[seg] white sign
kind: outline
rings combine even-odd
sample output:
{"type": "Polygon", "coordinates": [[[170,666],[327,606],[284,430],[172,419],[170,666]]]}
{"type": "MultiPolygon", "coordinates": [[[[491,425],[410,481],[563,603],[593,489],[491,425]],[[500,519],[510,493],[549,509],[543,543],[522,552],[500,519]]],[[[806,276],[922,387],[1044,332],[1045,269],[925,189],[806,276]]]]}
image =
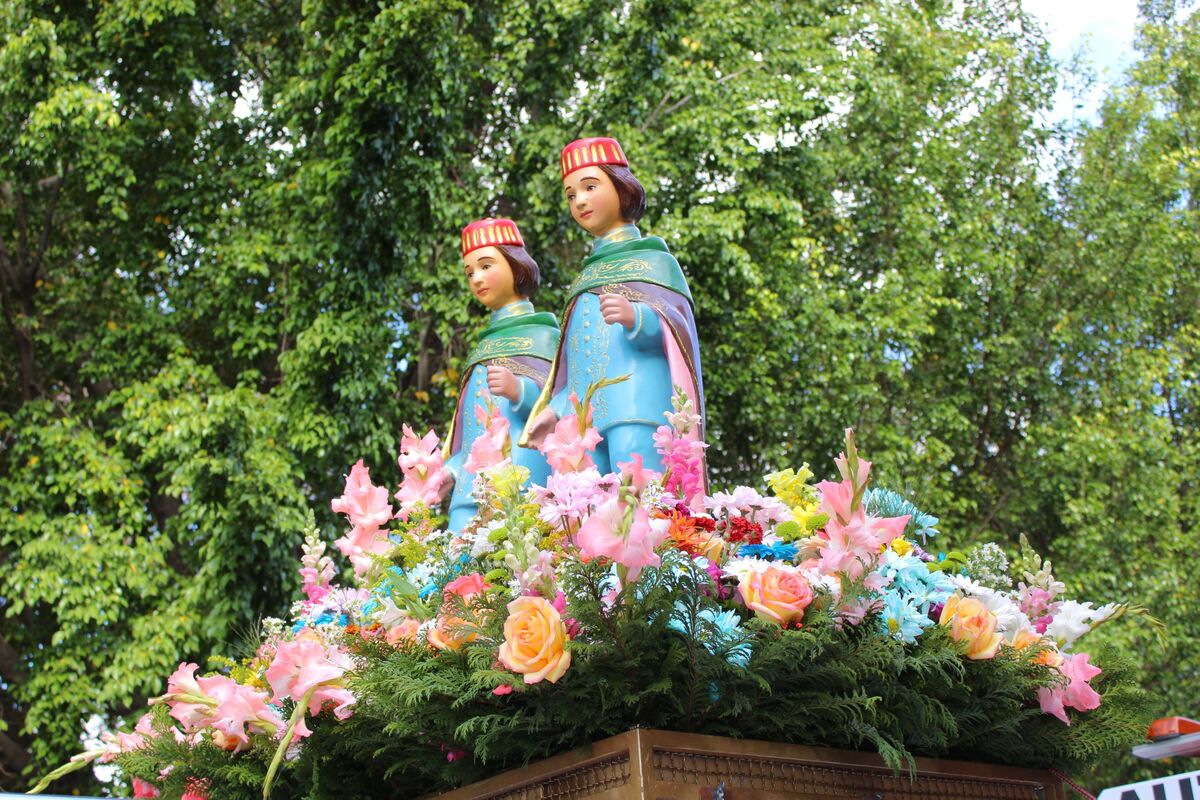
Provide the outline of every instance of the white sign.
{"type": "Polygon", "coordinates": [[[1104,790],[1096,800],[1200,800],[1200,771],[1197,771],[1104,790]]]}

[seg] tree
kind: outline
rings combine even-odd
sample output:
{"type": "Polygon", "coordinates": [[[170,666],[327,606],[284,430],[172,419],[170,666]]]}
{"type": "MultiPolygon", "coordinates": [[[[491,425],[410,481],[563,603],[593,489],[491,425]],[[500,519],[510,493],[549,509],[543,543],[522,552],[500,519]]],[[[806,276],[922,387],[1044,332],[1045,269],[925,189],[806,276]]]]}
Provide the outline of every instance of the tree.
{"type": "MultiPolygon", "coordinates": [[[[2,5],[0,64],[0,277],[5,325],[0,353],[0,608],[0,696],[6,789],[33,755],[40,769],[74,751],[82,717],[135,714],[180,659],[203,659],[261,614],[277,613],[289,602],[304,516],[311,506],[328,536],[336,527],[328,505],[349,465],[362,456],[380,481],[391,481],[399,424],[445,426],[468,345],[485,315],[465,294],[456,242],[462,224],[491,213],[516,217],[543,272],[540,307],[557,310],[588,246],[561,201],[556,151],[578,135],[609,134],[621,139],[650,195],[645,228],[666,237],[685,269],[698,303],[715,483],[755,479],[769,469],[831,462],[847,425],[857,426],[866,451],[935,515],[953,546],[1028,534],[1084,595],[1145,603],[1174,624],[1174,649],[1160,656],[1136,624],[1111,635],[1149,667],[1190,656],[1189,593],[1176,575],[1194,518],[1196,285],[1194,27],[1164,6],[1145,6],[1144,59],[1106,106],[1102,123],[1075,138],[1042,125],[1055,71],[1040,31],[1015,3],[668,0],[509,3],[426,0],[388,3],[123,1],[2,5]],[[1045,165],[1055,141],[1074,155],[1058,177],[1045,165]]],[[[1194,686],[1161,686],[1176,711],[1197,705],[1194,686]]]]}

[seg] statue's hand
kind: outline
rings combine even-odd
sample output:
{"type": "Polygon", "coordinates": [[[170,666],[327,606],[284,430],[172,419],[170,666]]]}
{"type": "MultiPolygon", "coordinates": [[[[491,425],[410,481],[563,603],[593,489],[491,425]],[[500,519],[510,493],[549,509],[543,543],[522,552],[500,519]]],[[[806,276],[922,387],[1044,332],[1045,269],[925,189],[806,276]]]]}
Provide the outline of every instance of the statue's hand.
{"type": "Polygon", "coordinates": [[[546,408],[535,418],[526,425],[525,432],[529,446],[540,449],[544,440],[553,430],[558,421],[558,416],[552,409],[546,408]]]}
{"type": "Polygon", "coordinates": [[[606,324],[619,324],[630,330],[635,324],[636,316],[633,304],[626,298],[617,294],[600,294],[600,309],[606,324]]]}
{"type": "Polygon", "coordinates": [[[513,404],[518,401],[520,388],[517,378],[511,370],[505,367],[497,366],[487,366],[487,383],[489,392],[494,395],[508,399],[513,404]]]}

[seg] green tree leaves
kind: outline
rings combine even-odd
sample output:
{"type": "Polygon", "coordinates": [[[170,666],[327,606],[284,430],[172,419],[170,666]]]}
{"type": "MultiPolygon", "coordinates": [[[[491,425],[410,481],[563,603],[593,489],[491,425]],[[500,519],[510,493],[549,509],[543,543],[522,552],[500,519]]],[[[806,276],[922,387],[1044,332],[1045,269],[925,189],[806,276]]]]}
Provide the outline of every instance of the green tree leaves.
{"type": "Polygon", "coordinates": [[[135,713],[180,658],[200,659],[244,624],[289,602],[306,508],[331,535],[329,499],[359,456],[382,476],[392,467],[400,423],[444,427],[466,353],[485,316],[463,287],[456,239],[463,224],[490,214],[516,217],[543,272],[538,306],[557,311],[588,245],[562,205],[557,150],[580,134],[618,136],[650,196],[643,227],[668,239],[697,297],[715,485],[831,458],[851,424],[884,470],[940,517],[948,548],[1027,533],[1083,594],[1143,604],[1175,626],[1165,655],[1133,624],[1100,633],[1142,660],[1166,711],[1187,713],[1200,699],[1172,670],[1196,661],[1186,569],[1196,533],[1197,195],[1197,16],[1181,19],[1170,2],[1144,3],[1143,57],[1105,103],[1100,122],[1073,135],[1041,123],[1056,77],[1041,33],[1016,3],[787,2],[704,0],[335,3],[329,1],[0,4],[0,338],[0,564],[0,699],[4,758],[56,761],[71,753],[84,715],[135,713]]]}

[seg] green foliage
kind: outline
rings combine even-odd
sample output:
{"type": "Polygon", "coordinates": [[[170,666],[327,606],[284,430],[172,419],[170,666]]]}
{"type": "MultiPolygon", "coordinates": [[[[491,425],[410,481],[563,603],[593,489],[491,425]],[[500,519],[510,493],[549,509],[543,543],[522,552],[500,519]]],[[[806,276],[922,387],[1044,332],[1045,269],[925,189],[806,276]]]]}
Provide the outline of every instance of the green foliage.
{"type": "MultiPolygon", "coordinates": [[[[351,682],[358,699],[353,717],[342,723],[320,718],[298,759],[281,773],[278,790],[289,796],[326,797],[410,796],[468,783],[500,770],[576,748],[636,726],[821,746],[877,750],[896,771],[906,769],[914,756],[955,757],[1031,767],[1054,766],[1086,770],[1099,758],[1140,739],[1146,723],[1147,700],[1127,666],[1111,653],[1103,654],[1104,678],[1095,682],[1105,699],[1099,711],[1073,715],[1070,728],[1040,712],[1037,689],[1055,685],[1057,673],[1034,661],[1043,649],[1004,650],[992,661],[969,662],[943,627],[934,626],[909,647],[876,633],[873,616],[860,626],[839,628],[826,613],[810,609],[803,627],[787,629],[750,619],[737,628],[725,647],[711,650],[676,630],[697,630],[701,610],[721,608],[712,579],[681,551],[667,550],[660,569],[649,569],[608,606],[600,600],[613,586],[608,565],[576,563],[563,583],[570,600],[565,614],[588,633],[568,643],[572,666],[556,684],[524,685],[494,663],[505,613],[503,592],[451,614],[482,620],[473,630],[479,636],[459,652],[448,650],[433,655],[423,644],[393,646],[352,637],[366,665],[351,682]],[[745,662],[728,655],[742,646],[753,648],[745,662]],[[511,693],[496,695],[496,687],[512,687],[511,693]]],[[[216,797],[249,797],[259,786],[271,753],[257,748],[231,760],[208,744],[190,749],[165,732],[150,749],[121,756],[118,762],[132,774],[153,781],[166,762],[175,764],[173,772],[208,779],[216,797]]],[[[183,778],[173,776],[164,793],[179,791],[183,778]]]]}
{"type": "MultiPolygon", "coordinates": [[[[324,509],[359,456],[382,477],[394,459],[400,422],[444,426],[468,345],[483,316],[463,289],[455,239],[462,224],[490,213],[517,217],[543,272],[540,306],[556,309],[587,245],[558,196],[557,148],[579,134],[620,137],[650,195],[645,228],[668,238],[697,296],[715,485],[802,463],[828,463],[849,424],[870,440],[878,466],[939,519],[947,545],[1030,537],[1081,595],[1145,605],[1170,626],[1165,651],[1146,626],[1109,626],[1096,634],[1136,658],[1159,713],[1189,713],[1200,704],[1194,580],[1197,452],[1197,109],[1200,21],[1165,0],[1143,3],[1139,61],[1105,103],[1097,125],[1059,132],[1041,124],[1055,72],[1039,29],[1015,4],[722,0],[335,3],[326,1],[0,3],[0,496],[0,738],[15,774],[33,757],[41,769],[73,753],[83,717],[134,715],[179,658],[199,658],[258,613],[280,610],[290,596],[303,507],[324,509]]],[[[1142,776],[1152,767],[1123,763],[1096,782],[1142,776]]],[[[329,538],[335,523],[326,509],[316,521],[329,538]]]]}

